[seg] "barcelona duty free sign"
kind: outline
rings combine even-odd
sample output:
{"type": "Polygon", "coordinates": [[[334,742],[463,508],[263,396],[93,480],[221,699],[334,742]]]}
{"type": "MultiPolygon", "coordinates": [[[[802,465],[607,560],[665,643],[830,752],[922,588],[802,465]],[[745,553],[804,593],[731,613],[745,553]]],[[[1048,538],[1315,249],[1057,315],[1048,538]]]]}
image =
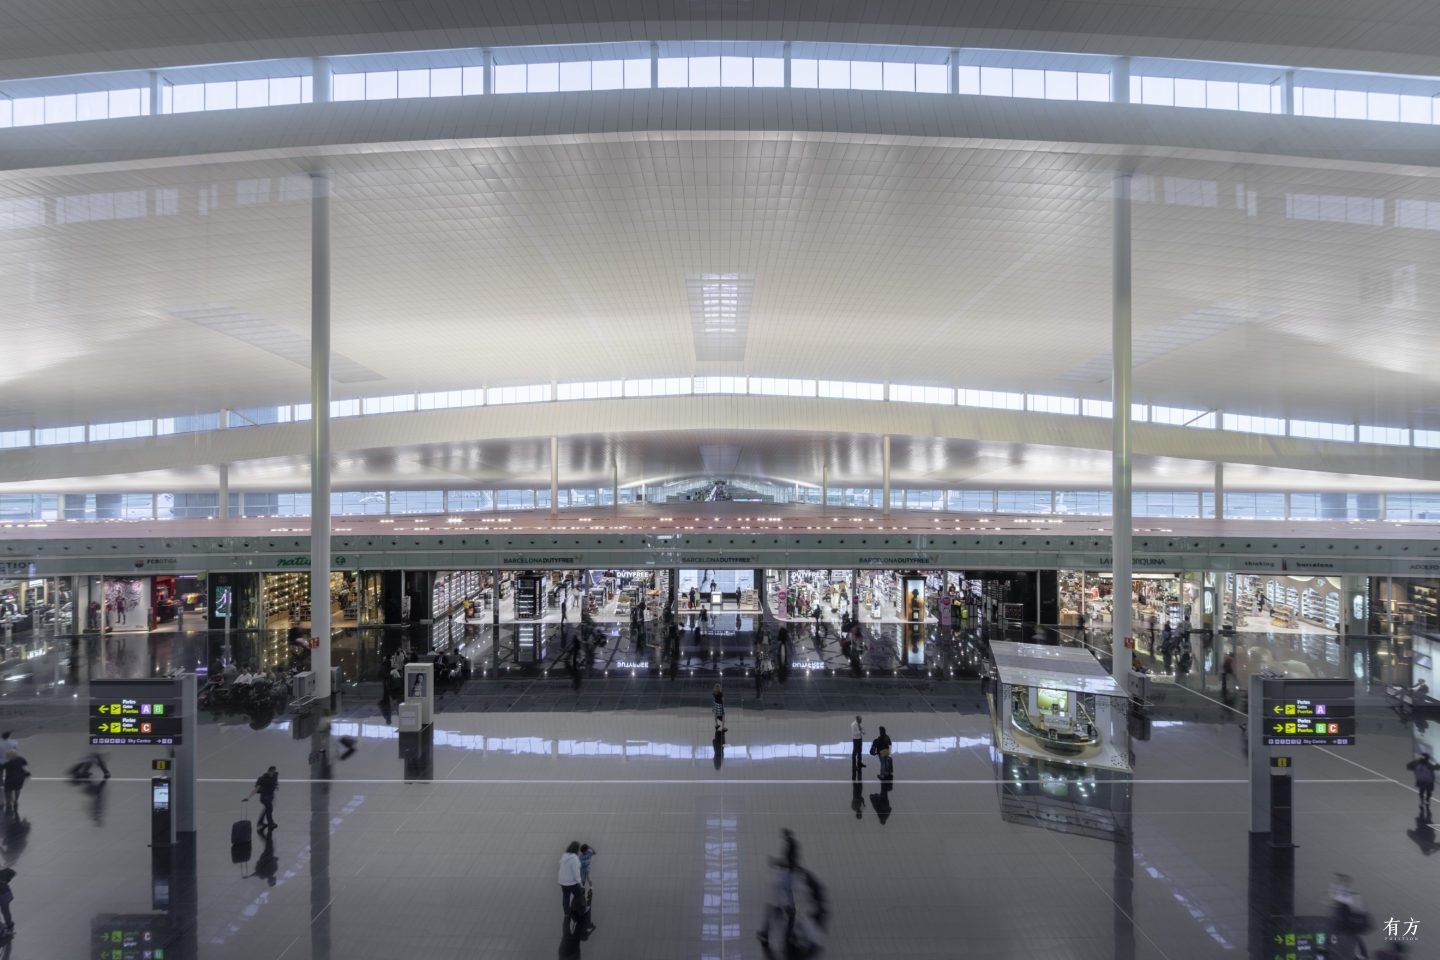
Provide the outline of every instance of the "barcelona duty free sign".
{"type": "Polygon", "coordinates": [[[181,743],[182,723],[180,701],[176,696],[176,686],[169,680],[153,681],[136,680],[118,681],[95,680],[90,685],[89,735],[91,745],[173,745],[181,743]]]}

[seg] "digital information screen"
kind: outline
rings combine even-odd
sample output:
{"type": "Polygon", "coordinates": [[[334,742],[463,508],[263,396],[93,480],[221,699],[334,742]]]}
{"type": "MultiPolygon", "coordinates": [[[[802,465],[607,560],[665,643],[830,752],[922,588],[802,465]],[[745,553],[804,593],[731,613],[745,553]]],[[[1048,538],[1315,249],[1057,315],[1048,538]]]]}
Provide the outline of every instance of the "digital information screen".
{"type": "Polygon", "coordinates": [[[153,681],[135,680],[91,680],[90,687],[89,732],[91,745],[173,745],[181,743],[181,718],[180,701],[175,697],[178,684],[168,680],[153,681]]]}
{"type": "Polygon", "coordinates": [[[1265,680],[1264,687],[1263,715],[1265,742],[1267,746],[1315,745],[1345,746],[1355,744],[1354,682],[1350,680],[1265,680]]]}

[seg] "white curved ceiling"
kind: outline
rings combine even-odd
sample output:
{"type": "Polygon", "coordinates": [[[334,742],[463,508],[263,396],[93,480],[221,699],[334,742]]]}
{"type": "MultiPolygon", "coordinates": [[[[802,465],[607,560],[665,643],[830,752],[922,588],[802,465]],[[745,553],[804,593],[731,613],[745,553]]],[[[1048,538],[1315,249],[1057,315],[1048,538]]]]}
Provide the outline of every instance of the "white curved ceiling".
{"type": "Polygon", "coordinates": [[[465,46],[693,39],[757,39],[1037,49],[1372,69],[1378,55],[1396,72],[1440,72],[1440,10],[1424,0],[1373,0],[1359,7],[1350,0],[1196,0],[1180,3],[1069,0],[1046,3],[998,3],[979,0],[745,0],[701,0],[669,5],[626,0],[597,4],[537,0],[524,4],[449,3],[442,0],[408,0],[404,4],[357,0],[255,0],[240,6],[220,0],[50,0],[7,7],[6,28],[0,35],[0,61],[10,61],[9,76],[42,76],[105,69],[162,67],[179,64],[465,46]]]}
{"type": "MultiPolygon", "coordinates": [[[[324,158],[333,175],[334,348],[366,374],[337,385],[337,397],[561,381],[677,375],[800,376],[1108,397],[1111,179],[1117,152],[1134,154],[1135,399],[1201,409],[1439,429],[1436,237],[1425,212],[1440,201],[1433,171],[1397,165],[1415,155],[1419,134],[1328,122],[1371,161],[1393,151],[1394,163],[1314,161],[1212,151],[1108,148],[1050,141],[944,140],[864,133],[642,130],[548,137],[555,117],[537,109],[535,136],[352,148],[324,158]],[[755,277],[744,360],[697,361],[686,278],[712,272],[755,277]]],[[[269,152],[4,174],[0,189],[0,335],[0,429],[97,422],[304,401],[308,372],[274,344],[309,333],[309,215],[304,178],[318,151],[269,152]],[[253,319],[236,338],[194,319],[201,308],[253,319]],[[24,219],[38,202],[43,226],[24,219]]],[[[636,4],[598,13],[536,5],[501,17],[479,5],[410,4],[390,18],[372,4],[253,5],[244,15],[192,3],[107,4],[70,0],[21,12],[0,43],[0,74],[79,69],[471,43],[698,37],[709,20],[768,37],[830,19],[811,39],[980,44],[1175,56],[1215,56],[1440,72],[1440,7],[1392,0],[1355,11],[1335,1],[1131,6],[1094,2],[1043,5],[755,3],[738,22],[729,4],[693,4],[685,18],[654,20],[636,4]]],[[[18,135],[81,151],[108,122],[18,135]]],[[[629,481],[690,471],[692,456],[677,446],[653,468],[641,459],[629,481]]],[[[77,476],[104,473],[103,451],[75,450],[77,476]]],[[[1008,103],[984,106],[1002,127],[1006,113],[1057,109],[1008,103]]],[[[1133,123],[1174,124],[1177,114],[1136,110],[1133,123]]],[[[1194,116],[1193,124],[1256,124],[1256,118],[1194,116]]],[[[464,458],[468,437],[431,459],[464,458]]],[[[837,422],[835,443],[853,442],[837,422]]]]}
{"type": "MultiPolygon", "coordinates": [[[[680,375],[801,376],[1109,397],[1104,375],[1110,328],[1111,160],[1049,144],[1038,150],[850,137],[711,134],[641,136],[375,152],[333,158],[333,348],[373,375],[337,384],[336,397],[573,380],[680,375]],[[686,277],[718,271],[756,278],[744,361],[696,361],[686,277]]],[[[1440,183],[1401,172],[1156,157],[1139,161],[1133,232],[1137,400],[1253,414],[1433,428],[1439,426],[1436,231],[1397,226],[1397,203],[1440,204],[1440,183]]],[[[302,161],[287,158],[5,179],[4,198],[44,197],[48,225],[0,230],[1,331],[9,361],[0,375],[0,427],[94,422],[305,400],[307,369],[267,348],[263,329],[248,343],[193,320],[196,309],[228,310],[300,337],[309,336],[309,215],[302,161]]]]}

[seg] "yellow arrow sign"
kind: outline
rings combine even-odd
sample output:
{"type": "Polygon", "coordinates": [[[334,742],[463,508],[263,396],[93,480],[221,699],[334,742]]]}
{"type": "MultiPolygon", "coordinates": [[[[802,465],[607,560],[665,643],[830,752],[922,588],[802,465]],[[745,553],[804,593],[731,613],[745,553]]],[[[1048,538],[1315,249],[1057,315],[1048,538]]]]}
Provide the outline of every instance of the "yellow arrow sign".
{"type": "Polygon", "coordinates": [[[1272,707],[1272,712],[1278,715],[1279,714],[1283,713],[1284,707],[1278,704],[1272,707]]]}
{"type": "Polygon", "coordinates": [[[1283,723],[1276,723],[1272,725],[1272,731],[1277,733],[1284,732],[1285,726],[1283,723]]]}

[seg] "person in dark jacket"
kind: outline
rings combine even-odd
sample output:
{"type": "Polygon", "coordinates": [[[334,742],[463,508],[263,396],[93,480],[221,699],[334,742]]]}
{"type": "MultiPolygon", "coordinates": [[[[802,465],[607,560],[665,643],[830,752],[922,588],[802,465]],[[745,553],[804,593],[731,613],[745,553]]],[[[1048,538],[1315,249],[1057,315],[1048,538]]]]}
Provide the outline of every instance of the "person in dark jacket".
{"type": "Polygon", "coordinates": [[[723,688],[719,682],[713,686],[712,696],[715,730],[717,734],[728,732],[728,728],[725,724],[725,712],[723,688]]]}
{"type": "Polygon", "coordinates": [[[10,905],[13,900],[13,894],[10,884],[16,875],[16,870],[7,867],[0,870],[0,916],[4,919],[3,934],[7,937],[13,934],[15,927],[11,913],[10,905]]]}
{"type": "Polygon", "coordinates": [[[270,766],[257,780],[251,792],[245,799],[258,793],[261,801],[262,811],[257,823],[257,830],[274,829],[277,825],[273,816],[273,806],[276,792],[278,788],[278,772],[276,766],[270,766]]]}
{"type": "Polygon", "coordinates": [[[16,750],[10,750],[5,753],[4,763],[0,765],[0,777],[3,777],[4,802],[5,810],[12,813],[18,813],[18,797],[25,782],[31,774],[27,766],[27,762],[16,750]]]}
{"type": "Polygon", "coordinates": [[[883,780],[893,778],[893,770],[891,756],[892,743],[884,726],[880,726],[878,735],[872,742],[870,753],[879,757],[880,767],[879,777],[883,780]]]}
{"type": "Polygon", "coordinates": [[[1420,811],[1422,815],[1428,815],[1430,811],[1431,798],[1435,782],[1435,769],[1440,768],[1427,752],[1406,764],[1406,769],[1413,772],[1419,799],[1420,811]]]}

